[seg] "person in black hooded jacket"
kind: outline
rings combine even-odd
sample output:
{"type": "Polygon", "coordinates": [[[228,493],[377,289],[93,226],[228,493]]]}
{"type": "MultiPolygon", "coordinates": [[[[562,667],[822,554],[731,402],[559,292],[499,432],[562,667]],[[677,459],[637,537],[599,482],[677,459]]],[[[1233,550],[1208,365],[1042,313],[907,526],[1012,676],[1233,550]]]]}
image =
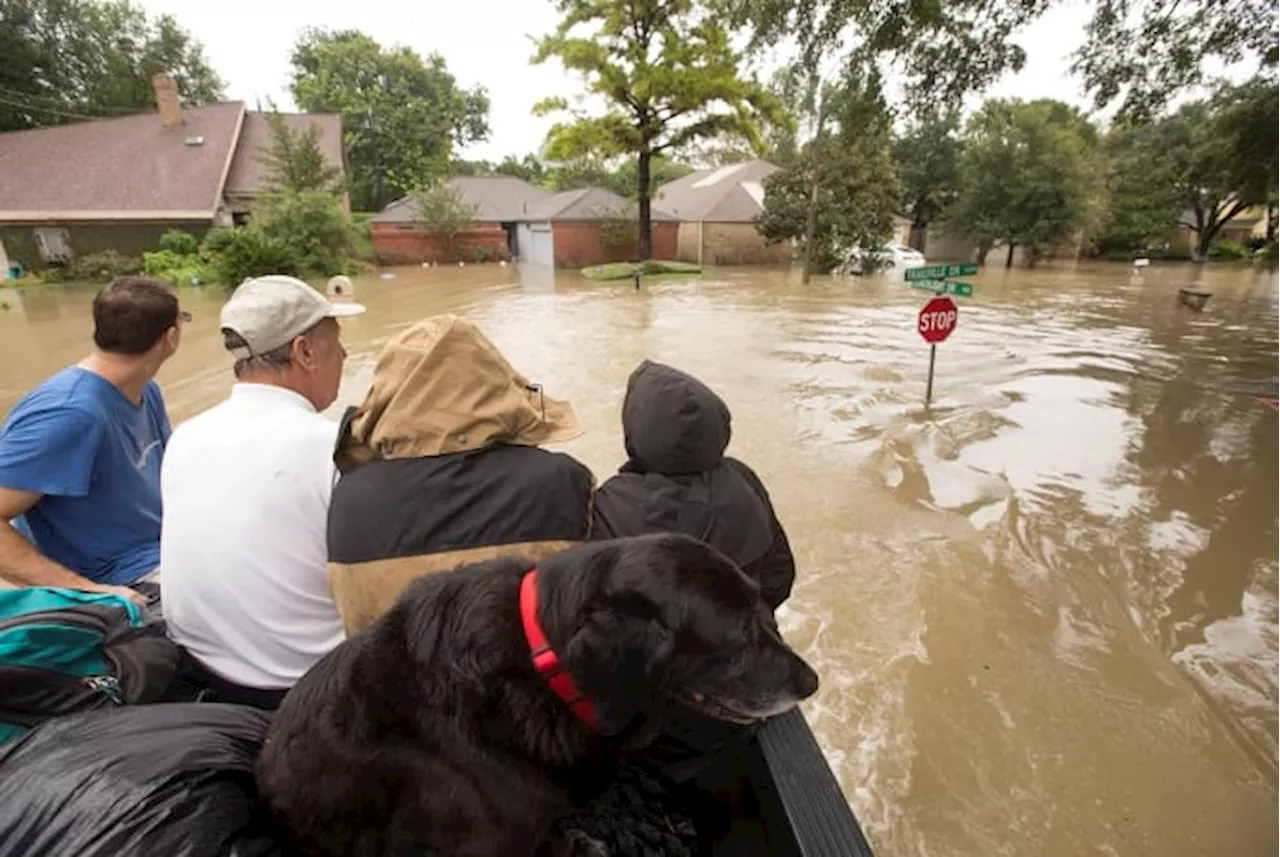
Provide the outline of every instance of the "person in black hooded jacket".
{"type": "MultiPolygon", "coordinates": [[[[761,481],[747,465],[724,455],[730,439],[730,413],[724,401],[702,382],[672,367],[645,360],[630,376],[621,414],[628,461],[595,494],[591,540],[601,540],[664,532],[686,533],[717,547],[760,584],[762,598],[774,611],[789,596],[796,573],[788,540],[761,481]]],[[[735,749],[751,737],[755,729],[724,722],[675,700],[668,700],[666,714],[655,739],[636,759],[641,765],[675,784],[698,782],[700,788],[718,789],[726,768],[718,760],[731,764],[735,749]]]]}
{"type": "Polygon", "coordinates": [[[725,402],[705,384],[673,367],[646,360],[630,375],[621,415],[628,461],[596,491],[594,504],[593,541],[663,532],[681,532],[698,538],[722,551],[760,584],[762,598],[774,610],[789,597],[796,570],[789,543],[760,478],[745,464],[724,454],[731,437],[731,415],[725,402]]]}

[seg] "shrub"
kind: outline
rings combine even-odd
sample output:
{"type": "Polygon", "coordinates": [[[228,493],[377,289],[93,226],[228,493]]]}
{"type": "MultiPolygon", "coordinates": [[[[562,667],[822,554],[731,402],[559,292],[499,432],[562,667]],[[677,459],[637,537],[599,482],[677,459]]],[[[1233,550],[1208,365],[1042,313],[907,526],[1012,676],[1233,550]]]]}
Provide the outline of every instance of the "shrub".
{"type": "Polygon", "coordinates": [[[160,250],[167,251],[184,256],[192,256],[198,253],[199,246],[196,238],[189,233],[175,229],[170,229],[163,234],[159,240],[158,245],[160,250]]]}
{"type": "Polygon", "coordinates": [[[230,288],[234,288],[246,279],[269,274],[298,275],[298,266],[291,250],[284,242],[265,234],[255,224],[245,227],[212,230],[206,238],[203,248],[213,277],[230,288]]]}
{"type": "Polygon", "coordinates": [[[87,255],[77,258],[67,265],[61,273],[69,280],[106,283],[119,276],[134,275],[143,271],[143,260],[137,257],[124,255],[112,250],[87,255]]]}
{"type": "Polygon", "coordinates": [[[1247,248],[1241,243],[1228,239],[1222,239],[1210,254],[1213,257],[1223,260],[1238,260],[1248,258],[1250,254],[1247,248]]]}
{"type": "Polygon", "coordinates": [[[190,285],[212,281],[216,276],[211,267],[200,256],[193,254],[182,254],[169,250],[158,250],[144,253],[144,270],[147,275],[163,280],[177,286],[190,285]]]}
{"type": "MultiPolygon", "coordinates": [[[[258,231],[262,237],[285,247],[296,267],[295,276],[312,278],[327,277],[345,271],[347,262],[353,252],[357,234],[350,217],[343,209],[337,196],[321,191],[275,193],[261,201],[251,212],[249,229],[258,231]]],[[[257,249],[264,249],[267,245],[260,242],[257,249]]]]}

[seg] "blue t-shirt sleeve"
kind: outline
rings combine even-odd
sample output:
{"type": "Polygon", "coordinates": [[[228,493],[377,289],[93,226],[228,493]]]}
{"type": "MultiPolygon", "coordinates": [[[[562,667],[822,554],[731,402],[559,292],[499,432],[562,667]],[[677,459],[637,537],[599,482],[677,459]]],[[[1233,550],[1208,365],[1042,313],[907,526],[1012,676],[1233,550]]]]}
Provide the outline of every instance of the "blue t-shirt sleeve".
{"type": "Polygon", "coordinates": [[[39,407],[24,411],[20,408],[0,435],[0,486],[52,496],[83,497],[88,495],[95,462],[102,436],[102,422],[82,409],[65,407],[39,407]]]}

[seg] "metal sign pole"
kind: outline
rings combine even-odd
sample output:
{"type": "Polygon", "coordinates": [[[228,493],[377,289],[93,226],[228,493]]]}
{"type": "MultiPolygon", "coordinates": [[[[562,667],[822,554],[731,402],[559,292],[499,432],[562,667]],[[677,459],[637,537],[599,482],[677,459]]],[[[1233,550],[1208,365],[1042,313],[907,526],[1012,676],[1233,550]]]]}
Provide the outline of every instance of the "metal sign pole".
{"type": "Polygon", "coordinates": [[[931,401],[935,368],[936,352],[936,345],[931,345],[930,350],[930,354],[927,383],[925,406],[928,407],[931,401]]]}

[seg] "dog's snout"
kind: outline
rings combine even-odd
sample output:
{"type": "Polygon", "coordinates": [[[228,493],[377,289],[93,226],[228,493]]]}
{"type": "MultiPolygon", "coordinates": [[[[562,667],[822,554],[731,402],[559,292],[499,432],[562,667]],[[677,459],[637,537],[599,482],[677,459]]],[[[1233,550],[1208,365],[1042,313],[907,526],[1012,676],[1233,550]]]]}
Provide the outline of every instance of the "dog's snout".
{"type": "Polygon", "coordinates": [[[798,700],[803,700],[813,695],[819,689],[819,678],[816,672],[802,659],[797,656],[792,674],[792,687],[798,700]]]}

